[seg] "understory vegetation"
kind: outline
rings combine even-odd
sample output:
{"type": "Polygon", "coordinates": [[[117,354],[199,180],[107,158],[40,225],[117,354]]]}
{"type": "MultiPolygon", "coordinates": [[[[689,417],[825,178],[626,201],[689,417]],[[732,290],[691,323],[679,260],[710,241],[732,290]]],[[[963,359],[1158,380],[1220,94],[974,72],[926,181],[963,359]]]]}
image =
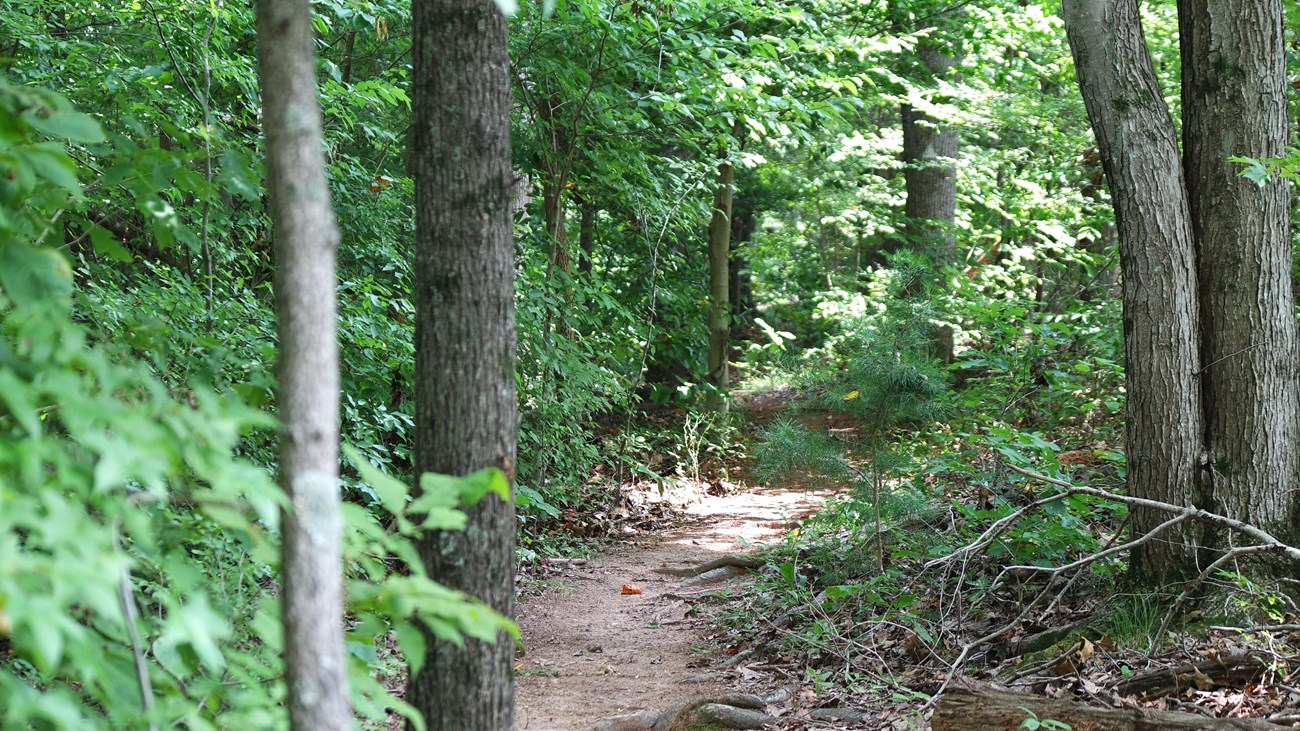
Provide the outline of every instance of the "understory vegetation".
{"type": "MultiPolygon", "coordinates": [[[[424,574],[412,542],[421,531],[463,528],[462,507],[490,493],[516,499],[520,565],[592,551],[627,520],[626,490],[798,485],[835,494],[761,553],[767,564],[736,603],[708,597],[726,640],[751,659],[767,658],[825,697],[880,702],[904,719],[961,673],[1118,699],[1149,658],[1251,657],[1259,664],[1240,708],[1266,714],[1295,701],[1300,614],[1294,577],[1259,578],[1245,554],[1181,585],[1134,584],[1121,546],[1133,540],[1126,491],[1124,329],[1117,235],[1106,183],[1054,2],[838,2],[524,2],[510,22],[515,104],[518,461],[514,486],[489,472],[458,478],[414,474],[413,178],[409,167],[410,3],[399,0],[325,0],[314,3],[329,178],[342,236],[338,274],[349,667],[359,724],[379,729],[395,714],[417,717],[399,691],[430,637],[491,639],[511,622],[424,574]],[[712,295],[708,234],[721,187],[729,188],[729,299],[712,295]],[[907,214],[916,171],[943,167],[953,203],[948,219],[907,214]],[[905,159],[903,123],[921,116],[920,129],[953,131],[961,149],[948,159],[905,159]],[[709,372],[710,310],[725,308],[731,381],[709,372]]],[[[121,6],[37,0],[0,4],[0,310],[0,728],[285,728],[278,558],[276,327],[251,7],[153,0],[121,6]]],[[[1151,55],[1175,99],[1179,61],[1174,6],[1144,3],[1151,55]]],[[[1240,163],[1256,179],[1298,175],[1294,158],[1240,163]]],[[[1210,704],[1210,699],[1146,687],[1154,705],[1210,704]]]]}

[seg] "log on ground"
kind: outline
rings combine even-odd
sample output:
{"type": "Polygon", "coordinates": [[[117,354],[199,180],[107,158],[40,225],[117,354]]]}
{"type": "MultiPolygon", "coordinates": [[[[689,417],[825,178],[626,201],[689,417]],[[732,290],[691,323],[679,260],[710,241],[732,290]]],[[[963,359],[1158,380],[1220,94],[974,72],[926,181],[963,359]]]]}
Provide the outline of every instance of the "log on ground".
{"type": "Polygon", "coordinates": [[[1178,712],[1093,707],[1079,701],[1054,699],[975,686],[958,686],[948,689],[936,704],[932,720],[932,731],[1020,731],[1025,720],[1035,716],[1040,721],[1052,720],[1067,724],[1075,731],[1279,731],[1291,726],[1282,726],[1256,719],[1219,719],[1178,712]]]}

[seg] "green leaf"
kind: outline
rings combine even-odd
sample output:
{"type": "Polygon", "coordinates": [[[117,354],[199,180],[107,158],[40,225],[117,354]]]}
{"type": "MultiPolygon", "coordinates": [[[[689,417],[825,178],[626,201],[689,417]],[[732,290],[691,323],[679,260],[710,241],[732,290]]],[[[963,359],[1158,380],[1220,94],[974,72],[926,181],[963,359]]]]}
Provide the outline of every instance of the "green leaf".
{"type": "Polygon", "coordinates": [[[516,485],[516,498],[519,508],[540,512],[557,519],[561,514],[559,509],[545,500],[541,493],[525,485],[516,485]]]}
{"type": "Polygon", "coordinates": [[[421,495],[411,505],[411,512],[426,515],[421,526],[427,529],[464,529],[465,515],[452,507],[473,505],[490,493],[495,494],[508,502],[510,498],[510,485],[503,472],[495,468],[485,468],[464,477],[455,477],[433,473],[425,473],[420,478],[421,495]]]}
{"type": "Polygon", "coordinates": [[[411,506],[410,511],[424,516],[419,525],[426,530],[463,530],[467,524],[467,519],[464,513],[451,507],[439,505],[426,494],[414,501],[411,506]]]}
{"type": "Polygon", "coordinates": [[[37,603],[33,601],[28,608],[36,621],[24,622],[25,631],[19,631],[18,636],[24,639],[21,645],[30,651],[33,664],[44,673],[53,672],[58,666],[63,655],[64,638],[57,621],[48,621],[39,615],[46,614],[53,619],[61,619],[63,614],[58,608],[52,605],[43,611],[37,608],[37,603]]]}
{"type": "Polygon", "coordinates": [[[30,399],[31,385],[21,381],[11,370],[0,370],[0,398],[11,414],[15,419],[32,438],[40,437],[41,431],[35,402],[30,399]]]}
{"type": "Polygon", "coordinates": [[[202,502],[201,507],[203,514],[218,524],[232,531],[234,535],[243,536],[249,534],[252,529],[249,517],[237,508],[230,505],[218,502],[202,502]]]}
{"type": "Polygon", "coordinates": [[[374,466],[352,445],[344,445],[341,450],[355,465],[362,479],[372,488],[380,503],[386,510],[395,515],[400,515],[407,507],[409,488],[406,484],[388,475],[374,466]]]}
{"type": "Polygon", "coordinates": [[[32,128],[52,136],[83,143],[97,143],[106,140],[102,127],[97,120],[83,113],[71,111],[56,111],[45,116],[32,112],[24,114],[24,118],[32,128]]]}
{"type": "Polygon", "coordinates": [[[1246,157],[1234,157],[1229,160],[1238,163],[1244,166],[1238,175],[1251,181],[1261,188],[1265,186],[1269,181],[1270,175],[1268,170],[1264,163],[1254,158],[1246,157]]]}
{"type": "Polygon", "coordinates": [[[153,642],[151,654],[163,668],[176,677],[183,677],[192,672],[192,668],[180,651],[178,639],[175,635],[165,635],[153,642]]]}
{"type": "Polygon", "coordinates": [[[494,467],[488,467],[469,475],[465,475],[465,488],[460,497],[460,505],[473,505],[490,493],[495,495],[506,502],[510,502],[510,481],[506,479],[505,473],[494,467]]]}
{"type": "Polygon", "coordinates": [[[794,586],[796,582],[796,572],[794,562],[783,562],[778,568],[779,573],[788,586],[794,586]]]}
{"type": "Polygon", "coordinates": [[[133,258],[132,254],[120,243],[112,233],[100,226],[95,225],[90,228],[89,233],[93,246],[97,251],[114,260],[124,262],[131,262],[133,258]]]}
{"type": "Polygon", "coordinates": [[[41,178],[70,192],[78,201],[82,196],[81,185],[77,178],[75,163],[59,148],[52,149],[46,146],[34,145],[22,148],[16,148],[12,151],[21,158],[41,178]]]}
{"type": "Polygon", "coordinates": [[[211,670],[220,671],[225,665],[225,659],[218,642],[229,637],[230,629],[222,616],[214,611],[209,605],[205,595],[199,594],[190,600],[179,609],[172,612],[167,622],[174,627],[182,641],[188,643],[203,664],[211,670]]]}
{"type": "Polygon", "coordinates": [[[65,258],[55,251],[35,247],[23,242],[12,240],[6,243],[0,242],[0,287],[20,306],[28,306],[44,300],[69,297],[72,285],[72,270],[65,258]]]}
{"type": "Polygon", "coordinates": [[[221,166],[218,179],[224,183],[228,191],[246,201],[250,202],[260,200],[260,193],[257,187],[252,181],[252,175],[243,156],[232,150],[227,150],[221,154],[220,160],[221,166]]]}
{"type": "Polygon", "coordinates": [[[426,641],[424,633],[420,628],[410,622],[404,621],[394,622],[393,629],[398,646],[407,662],[409,669],[410,677],[418,674],[424,663],[426,656],[426,641]]]}
{"type": "Polygon", "coordinates": [[[827,599],[836,600],[853,596],[862,592],[864,588],[862,585],[833,585],[828,587],[823,591],[827,599]]]}

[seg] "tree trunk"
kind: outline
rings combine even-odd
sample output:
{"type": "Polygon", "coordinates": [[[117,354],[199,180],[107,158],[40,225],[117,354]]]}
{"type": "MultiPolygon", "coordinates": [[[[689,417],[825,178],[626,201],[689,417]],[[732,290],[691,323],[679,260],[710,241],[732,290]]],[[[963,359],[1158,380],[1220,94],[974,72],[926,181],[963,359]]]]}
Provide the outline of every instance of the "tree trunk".
{"type": "MultiPolygon", "coordinates": [[[[1179,505],[1191,505],[1198,480],[1202,437],[1201,404],[1198,380],[1196,277],[1191,228],[1176,135],[1146,47],[1136,0],[1063,0],[1062,10],[1083,96],[1096,137],[1112,196],[1119,233],[1126,363],[1126,445],[1130,494],[1179,505]]],[[[1194,573],[1199,538],[1189,526],[1180,541],[1149,541],[1134,549],[1131,567],[1135,579],[1153,585],[1194,573]]],[[[1154,511],[1133,509],[1133,534],[1144,534],[1168,517],[1154,511]]]]}
{"type": "Polygon", "coordinates": [[[743,251],[743,245],[751,240],[755,225],[752,206],[746,205],[741,206],[739,212],[733,200],[733,212],[731,224],[731,254],[729,268],[729,297],[731,305],[732,323],[751,322],[756,310],[752,289],[752,280],[743,251]]]}
{"type": "MultiPolygon", "coordinates": [[[[951,259],[954,249],[953,227],[956,201],[956,176],[955,167],[959,151],[959,135],[957,130],[904,103],[901,108],[903,137],[903,155],[906,195],[905,212],[909,236],[940,264],[951,259]]],[[[947,73],[959,62],[959,56],[943,50],[931,40],[924,40],[918,47],[917,54],[927,69],[937,77],[947,73]]]]}
{"type": "Polygon", "coordinates": [[[543,208],[545,228],[550,238],[552,248],[550,255],[551,261],[558,270],[567,273],[571,270],[571,256],[568,249],[568,241],[565,223],[565,210],[564,189],[567,185],[567,177],[555,172],[547,172],[543,186],[543,208]]]}
{"type": "Polygon", "coordinates": [[[1284,155],[1287,141],[1286,67],[1281,0],[1180,0],[1179,13],[1183,82],[1184,166],[1199,269],[1202,379],[1212,504],[1226,514],[1269,530],[1285,540],[1297,538],[1296,492],[1281,488],[1296,485],[1300,410],[1297,374],[1297,339],[1291,278],[1290,191],[1286,182],[1274,179],[1261,186],[1238,176],[1240,165],[1229,160],[1235,155],[1266,159],[1284,155]]]}
{"type": "Polygon", "coordinates": [[[717,188],[714,195],[712,216],[708,231],[710,271],[710,297],[708,367],[707,375],[709,382],[717,391],[709,396],[709,409],[723,412],[727,406],[723,397],[729,382],[730,311],[729,298],[730,283],[729,266],[734,169],[732,163],[724,159],[718,166],[717,188]]]}
{"type": "Polygon", "coordinates": [[[282,554],[282,600],[289,713],[293,730],[341,730],[353,728],[343,642],[342,519],[338,479],[339,379],[336,334],[335,258],[339,237],[324,169],[321,117],[317,101],[313,34],[309,0],[258,0],[258,56],[266,141],[267,184],[276,262],[274,286],[279,337],[278,400],[282,423],[280,483],[292,502],[285,515],[282,554]]]}
{"type": "MultiPolygon", "coordinates": [[[[514,372],[515,352],[509,73],[506,21],[492,0],[417,0],[413,3],[415,158],[417,223],[415,272],[416,334],[416,470],[462,475],[491,465],[502,469],[513,483],[517,418],[514,372]]],[[[424,716],[430,729],[505,731],[513,726],[512,643],[503,632],[492,645],[467,638],[463,646],[439,640],[430,633],[424,665],[408,684],[408,699],[424,716]]],[[[474,595],[505,616],[513,614],[515,508],[491,494],[469,509],[467,530],[435,533],[420,540],[420,554],[432,579],[474,595]]]]}
{"type": "Polygon", "coordinates": [[[558,94],[546,92],[540,95],[540,105],[537,111],[537,121],[545,132],[547,147],[539,166],[542,170],[543,208],[544,225],[551,242],[550,259],[553,265],[562,272],[569,273],[571,266],[571,256],[568,249],[566,222],[565,192],[568,188],[574,153],[573,135],[556,115],[556,111],[562,106],[558,94]]]}
{"type": "Polygon", "coordinates": [[[340,65],[340,79],[342,84],[346,86],[351,84],[352,73],[354,60],[355,46],[357,31],[351,30],[346,32],[345,37],[345,45],[342,62],[340,65]]]}
{"type": "Polygon", "coordinates": [[[579,200],[580,212],[579,239],[579,255],[578,270],[580,274],[587,275],[592,271],[595,242],[595,222],[597,210],[595,205],[586,199],[579,200]]]}
{"type": "MultiPolygon", "coordinates": [[[[905,210],[907,234],[912,244],[933,261],[935,271],[940,273],[945,263],[955,260],[956,163],[959,152],[959,135],[956,129],[904,103],[901,109],[903,136],[903,155],[906,196],[905,210]]],[[[937,78],[947,75],[961,60],[958,47],[946,48],[931,38],[922,41],[917,48],[917,55],[930,73],[937,78]]],[[[930,336],[929,349],[932,356],[945,363],[952,363],[954,347],[953,330],[949,325],[934,326],[930,336]]]]}

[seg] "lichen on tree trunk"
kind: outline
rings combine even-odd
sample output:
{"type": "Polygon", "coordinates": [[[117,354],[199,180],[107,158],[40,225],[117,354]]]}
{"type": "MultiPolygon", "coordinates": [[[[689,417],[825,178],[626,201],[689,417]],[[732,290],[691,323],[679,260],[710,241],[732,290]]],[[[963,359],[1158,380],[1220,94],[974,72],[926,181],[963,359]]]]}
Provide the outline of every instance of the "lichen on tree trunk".
{"type": "Polygon", "coordinates": [[[308,0],[260,0],[258,7],[258,66],[266,134],[267,184],[276,263],[274,287],[279,340],[278,377],[281,432],[280,482],[291,502],[285,513],[282,553],[282,614],[285,631],[285,662],[290,723],[294,730],[341,731],[352,728],[343,637],[342,513],[338,480],[340,383],[335,321],[337,316],[335,262],[339,233],[331,203],[322,150],[322,123],[316,95],[314,41],[308,0]]]}

